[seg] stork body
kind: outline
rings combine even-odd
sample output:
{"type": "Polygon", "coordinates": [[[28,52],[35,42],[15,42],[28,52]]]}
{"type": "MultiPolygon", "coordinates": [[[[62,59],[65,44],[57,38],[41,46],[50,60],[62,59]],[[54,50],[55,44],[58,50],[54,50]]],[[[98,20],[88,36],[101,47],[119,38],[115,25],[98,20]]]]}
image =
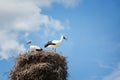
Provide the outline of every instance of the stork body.
{"type": "Polygon", "coordinates": [[[44,46],[46,48],[52,48],[56,53],[56,48],[61,44],[64,39],[66,39],[66,37],[62,35],[60,39],[61,40],[52,40],[47,42],[44,46]]]}
{"type": "Polygon", "coordinates": [[[32,45],[32,41],[29,41],[28,43],[30,46],[30,52],[41,51],[42,51],[42,47],[41,49],[40,47],[36,45],[32,45]]]}

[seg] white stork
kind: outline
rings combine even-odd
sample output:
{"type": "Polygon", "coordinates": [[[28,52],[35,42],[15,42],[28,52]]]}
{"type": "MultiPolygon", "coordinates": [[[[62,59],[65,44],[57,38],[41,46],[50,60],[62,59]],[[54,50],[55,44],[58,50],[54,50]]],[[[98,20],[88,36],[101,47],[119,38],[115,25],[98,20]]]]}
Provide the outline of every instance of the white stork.
{"type": "Polygon", "coordinates": [[[31,45],[30,46],[30,52],[40,51],[44,50],[43,49],[36,45],[32,45],[32,41],[30,40],[27,44],[31,45]]]}
{"type": "Polygon", "coordinates": [[[47,42],[44,46],[46,48],[52,48],[56,53],[56,49],[61,43],[64,39],[67,40],[67,39],[63,34],[60,39],[61,40],[52,40],[47,42]]]}

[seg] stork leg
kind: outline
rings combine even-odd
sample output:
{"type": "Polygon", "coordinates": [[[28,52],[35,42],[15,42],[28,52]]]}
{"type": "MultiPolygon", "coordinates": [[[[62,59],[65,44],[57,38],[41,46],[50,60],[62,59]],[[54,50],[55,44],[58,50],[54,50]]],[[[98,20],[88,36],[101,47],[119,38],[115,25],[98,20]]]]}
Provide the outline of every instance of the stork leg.
{"type": "Polygon", "coordinates": [[[54,50],[56,53],[56,48],[54,50]]]}

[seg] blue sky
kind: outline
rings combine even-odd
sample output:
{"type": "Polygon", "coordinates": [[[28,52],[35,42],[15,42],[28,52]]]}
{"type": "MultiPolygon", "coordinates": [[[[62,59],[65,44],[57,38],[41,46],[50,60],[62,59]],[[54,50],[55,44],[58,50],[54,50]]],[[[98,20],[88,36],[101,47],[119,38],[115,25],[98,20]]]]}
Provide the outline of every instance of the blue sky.
{"type": "Polygon", "coordinates": [[[3,80],[8,80],[8,73],[12,68],[14,64],[14,58],[12,58],[12,56],[16,56],[22,51],[27,51],[29,46],[25,44],[29,40],[33,40],[33,43],[43,48],[44,44],[49,40],[55,39],[59,39],[62,33],[63,34],[69,39],[67,41],[63,41],[62,45],[58,47],[57,52],[67,57],[68,67],[68,74],[69,72],[68,80],[120,80],[120,4],[119,6],[120,2],[119,0],[43,0],[25,0],[27,1],[21,0],[22,1],[16,0],[2,0],[2,5],[0,1],[0,18],[1,16],[0,23],[0,34],[1,38],[0,43],[0,79],[3,80]]]}

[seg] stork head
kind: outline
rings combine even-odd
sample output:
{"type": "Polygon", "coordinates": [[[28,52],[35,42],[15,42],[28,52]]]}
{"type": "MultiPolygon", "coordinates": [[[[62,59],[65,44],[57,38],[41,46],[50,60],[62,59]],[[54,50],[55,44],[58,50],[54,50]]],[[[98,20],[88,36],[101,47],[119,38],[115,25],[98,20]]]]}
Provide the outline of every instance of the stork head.
{"type": "Polygon", "coordinates": [[[31,39],[29,42],[26,43],[31,45],[32,43],[31,39]]]}
{"type": "Polygon", "coordinates": [[[63,35],[62,34],[62,39],[67,40],[67,38],[63,35]]]}

